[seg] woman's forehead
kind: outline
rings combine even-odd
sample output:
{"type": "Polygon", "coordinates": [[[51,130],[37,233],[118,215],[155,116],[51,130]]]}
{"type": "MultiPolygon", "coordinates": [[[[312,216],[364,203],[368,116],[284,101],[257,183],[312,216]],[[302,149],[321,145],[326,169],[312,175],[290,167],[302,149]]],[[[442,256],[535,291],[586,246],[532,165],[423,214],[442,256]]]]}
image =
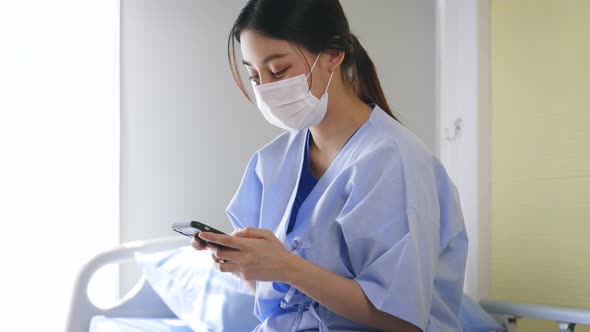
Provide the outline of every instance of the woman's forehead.
{"type": "MultiPolygon", "coordinates": [[[[249,30],[244,30],[240,36],[240,44],[243,60],[248,63],[253,64],[263,64],[268,61],[268,58],[278,55],[282,55],[285,58],[301,57],[301,54],[295,44],[281,39],[273,38],[255,31],[249,30]]],[[[302,48],[300,48],[303,53],[307,52],[302,48]]]]}

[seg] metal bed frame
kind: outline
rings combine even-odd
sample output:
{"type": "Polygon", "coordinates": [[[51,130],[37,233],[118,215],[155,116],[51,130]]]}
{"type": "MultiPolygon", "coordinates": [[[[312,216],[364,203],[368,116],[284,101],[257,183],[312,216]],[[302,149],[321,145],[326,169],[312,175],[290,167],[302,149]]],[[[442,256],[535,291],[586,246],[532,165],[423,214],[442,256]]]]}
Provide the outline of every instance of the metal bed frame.
{"type": "MultiPolygon", "coordinates": [[[[102,267],[109,264],[116,264],[134,260],[136,253],[150,253],[182,247],[188,244],[186,237],[170,237],[143,241],[136,241],[123,244],[113,249],[100,253],[84,265],[77,278],[67,320],[66,332],[73,332],[88,331],[91,319],[96,316],[101,316],[123,318],[177,318],[150,286],[148,282],[143,278],[113,307],[105,309],[100,308],[93,304],[88,295],[88,285],[93,275],[102,267]]],[[[483,299],[478,303],[504,327],[503,332],[516,332],[518,319],[525,317],[555,321],[559,332],[573,332],[577,324],[590,325],[590,310],[585,310],[529,304],[500,301],[488,299],[483,299]]]]}

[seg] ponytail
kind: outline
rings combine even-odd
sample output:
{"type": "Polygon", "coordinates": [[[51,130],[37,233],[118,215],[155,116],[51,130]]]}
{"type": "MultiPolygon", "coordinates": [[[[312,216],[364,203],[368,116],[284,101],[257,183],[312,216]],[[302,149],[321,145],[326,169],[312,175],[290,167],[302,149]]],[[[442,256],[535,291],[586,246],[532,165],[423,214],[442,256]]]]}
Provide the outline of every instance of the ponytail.
{"type": "Polygon", "coordinates": [[[374,64],[365,50],[355,35],[351,34],[353,51],[352,54],[353,62],[352,75],[351,79],[353,88],[356,94],[366,103],[375,103],[389,115],[397,121],[399,122],[388,104],[381,86],[374,64]]]}

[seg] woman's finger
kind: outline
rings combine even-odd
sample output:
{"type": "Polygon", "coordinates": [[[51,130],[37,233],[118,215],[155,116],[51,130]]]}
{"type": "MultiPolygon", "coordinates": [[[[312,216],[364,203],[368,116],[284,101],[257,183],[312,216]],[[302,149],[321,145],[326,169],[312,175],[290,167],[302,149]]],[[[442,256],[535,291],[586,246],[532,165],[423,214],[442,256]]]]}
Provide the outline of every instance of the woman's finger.
{"type": "Polygon", "coordinates": [[[216,268],[217,269],[222,272],[226,272],[230,273],[239,272],[240,270],[239,265],[228,261],[221,260],[214,263],[216,268]]]}
{"type": "Polygon", "coordinates": [[[212,253],[211,256],[214,262],[216,268],[219,269],[221,265],[225,265],[227,268],[231,268],[233,270],[231,271],[221,271],[224,272],[228,272],[237,271],[238,269],[238,264],[235,263],[231,261],[217,257],[216,255],[212,253]]]}
{"type": "Polygon", "coordinates": [[[217,262],[221,259],[218,257],[213,253],[212,252],[211,257],[214,262],[217,262]]]}
{"type": "Polygon", "coordinates": [[[218,259],[223,259],[227,261],[237,262],[239,258],[239,257],[242,253],[238,250],[234,249],[228,249],[224,248],[214,245],[207,246],[215,255],[218,259]]]}
{"type": "Polygon", "coordinates": [[[195,237],[193,237],[191,241],[191,245],[194,249],[198,250],[202,250],[206,249],[206,245],[202,240],[198,239],[195,237]]]}
{"type": "Polygon", "coordinates": [[[259,228],[248,227],[248,228],[241,229],[234,232],[233,234],[235,237],[246,238],[266,238],[273,233],[268,230],[259,228]]]}
{"type": "Polygon", "coordinates": [[[200,239],[217,244],[236,249],[241,249],[242,243],[240,243],[244,240],[238,238],[231,235],[222,234],[218,234],[210,232],[199,232],[198,235],[200,239]]]}

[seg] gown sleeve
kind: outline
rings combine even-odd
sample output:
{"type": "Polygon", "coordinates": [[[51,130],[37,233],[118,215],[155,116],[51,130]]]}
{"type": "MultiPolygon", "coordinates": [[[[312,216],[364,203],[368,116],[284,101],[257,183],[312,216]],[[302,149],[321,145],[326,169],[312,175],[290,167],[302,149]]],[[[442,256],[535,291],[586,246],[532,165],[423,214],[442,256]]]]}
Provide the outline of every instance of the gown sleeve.
{"type": "Polygon", "coordinates": [[[254,154],[250,160],[243,176],[240,186],[227,207],[226,212],[231,222],[235,229],[239,228],[241,229],[249,227],[259,227],[260,214],[262,191],[262,184],[256,170],[258,158],[258,154],[254,154]]]}
{"type": "MultiPolygon", "coordinates": [[[[340,225],[345,244],[343,250],[356,281],[361,287],[367,297],[376,308],[411,323],[424,330],[428,324],[439,245],[439,230],[434,211],[423,212],[414,207],[408,205],[407,186],[413,186],[412,192],[419,192],[425,195],[436,195],[436,190],[428,190],[428,175],[414,183],[405,176],[402,161],[398,158],[391,157],[392,153],[382,153],[377,159],[367,160],[365,165],[358,165],[359,176],[354,180],[350,194],[337,220],[340,225]],[[376,170],[374,165],[385,165],[376,170]]],[[[422,202],[433,202],[432,197],[424,197],[422,202]]]]}

